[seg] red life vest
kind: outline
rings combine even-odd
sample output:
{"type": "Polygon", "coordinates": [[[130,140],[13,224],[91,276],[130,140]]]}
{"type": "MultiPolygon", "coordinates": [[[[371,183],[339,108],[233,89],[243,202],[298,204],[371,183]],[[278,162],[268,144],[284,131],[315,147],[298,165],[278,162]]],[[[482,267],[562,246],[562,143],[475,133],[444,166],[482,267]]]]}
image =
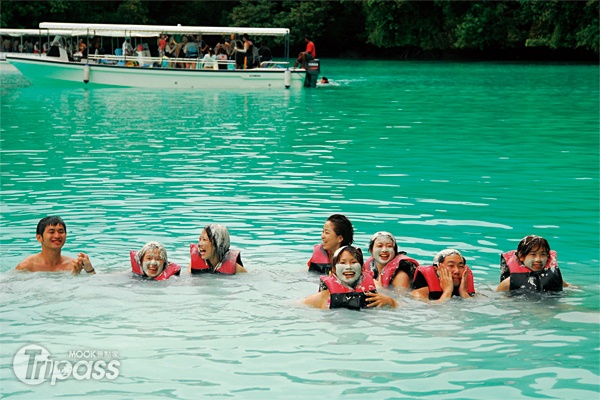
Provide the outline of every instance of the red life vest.
{"type": "MultiPolygon", "coordinates": [[[[179,276],[180,275],[181,267],[174,263],[169,263],[169,265],[157,276],[151,279],[158,280],[166,280],[174,275],[179,276]]],[[[138,262],[136,258],[137,251],[130,251],[130,259],[132,270],[132,272],[138,275],[142,276],[146,276],[138,262]]]]}
{"type": "MultiPolygon", "coordinates": [[[[415,286],[414,289],[418,289],[425,286],[421,277],[425,278],[425,282],[429,289],[429,300],[436,300],[440,298],[443,293],[438,276],[433,266],[420,266],[416,269],[413,282],[415,286]]],[[[467,273],[467,291],[469,295],[473,296],[475,293],[473,275],[472,273],[467,273]]],[[[454,288],[453,295],[458,295],[457,288],[454,288]]]]}
{"type": "Polygon", "coordinates": [[[217,269],[212,269],[200,255],[197,243],[190,244],[191,268],[191,274],[206,273],[235,274],[236,272],[236,263],[242,265],[240,251],[236,250],[230,249],[225,258],[217,269]]]}
{"type": "Polygon", "coordinates": [[[557,261],[557,253],[551,250],[545,266],[541,271],[535,272],[524,266],[514,250],[501,254],[501,282],[510,276],[510,290],[525,289],[538,292],[545,291],[562,291],[563,287],[563,279],[557,261]]]}
{"type": "Polygon", "coordinates": [[[376,288],[374,280],[370,274],[363,274],[355,288],[351,288],[341,283],[336,275],[324,276],[320,277],[323,286],[325,286],[330,293],[330,308],[344,308],[355,309],[366,308],[366,298],[365,293],[369,292],[376,293],[376,288]]]}
{"type": "MultiPolygon", "coordinates": [[[[383,287],[388,287],[399,271],[398,270],[400,267],[400,271],[404,271],[408,275],[411,282],[414,275],[414,272],[406,268],[400,266],[400,261],[406,261],[411,263],[418,267],[419,263],[414,259],[409,257],[404,254],[398,254],[392,260],[388,262],[384,268],[381,273],[381,283],[383,287]]],[[[371,267],[375,265],[375,260],[371,255],[363,265],[363,270],[372,271],[371,267]]]]}
{"type": "Polygon", "coordinates": [[[331,270],[331,266],[329,256],[322,244],[316,244],[313,249],[313,253],[310,260],[308,262],[308,267],[309,272],[318,272],[322,274],[328,274],[331,270]]]}

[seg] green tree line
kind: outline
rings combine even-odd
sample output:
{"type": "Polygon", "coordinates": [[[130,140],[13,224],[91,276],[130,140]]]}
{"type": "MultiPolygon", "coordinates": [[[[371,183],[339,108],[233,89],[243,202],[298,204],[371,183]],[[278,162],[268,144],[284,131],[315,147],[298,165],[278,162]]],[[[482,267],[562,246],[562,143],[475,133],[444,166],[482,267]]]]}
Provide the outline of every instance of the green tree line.
{"type": "Polygon", "coordinates": [[[67,0],[29,1],[1,0],[0,26],[4,28],[36,28],[40,22],[71,22],[172,25],[282,27],[291,28],[292,51],[303,50],[303,40],[305,33],[312,36],[321,57],[380,55],[407,57],[425,53],[434,55],[446,52],[489,52],[500,51],[567,50],[584,52],[596,58],[599,51],[599,0],[567,1],[548,0],[480,1],[453,1],[445,0],[423,1],[390,0],[278,1],[152,1],[134,0],[112,1],[71,1],[67,0]]]}

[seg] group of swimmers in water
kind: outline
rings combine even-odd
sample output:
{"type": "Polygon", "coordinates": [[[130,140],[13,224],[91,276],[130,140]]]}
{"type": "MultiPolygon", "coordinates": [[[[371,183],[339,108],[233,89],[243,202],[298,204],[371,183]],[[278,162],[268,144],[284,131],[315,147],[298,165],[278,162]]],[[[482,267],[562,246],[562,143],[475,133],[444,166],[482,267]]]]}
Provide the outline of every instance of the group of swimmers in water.
{"type": "MultiPolygon", "coordinates": [[[[473,274],[461,253],[455,249],[444,249],[436,254],[431,265],[423,265],[399,249],[395,238],[391,233],[382,231],[375,233],[371,238],[368,250],[371,255],[366,261],[360,248],[352,246],[354,230],[349,218],[340,214],[332,214],[325,223],[321,235],[322,242],[314,246],[313,253],[308,263],[308,271],[321,274],[319,292],[304,299],[304,304],[318,308],[339,308],[358,309],[376,307],[399,307],[399,302],[391,296],[378,292],[381,288],[409,291],[413,298],[442,304],[453,297],[472,298],[475,294],[473,274]]],[[[516,250],[506,252],[501,255],[500,283],[496,291],[558,292],[568,285],[563,279],[557,263],[556,252],[551,250],[547,240],[539,236],[530,235],[521,240],[516,250]]],[[[78,275],[82,270],[89,274],[94,274],[95,270],[87,254],[81,253],[75,258],[64,256],[61,251],[66,241],[67,231],[65,222],[59,216],[50,216],[39,220],[36,231],[36,238],[42,247],[41,252],[30,256],[17,265],[16,269],[34,272],[47,272],[68,271],[78,275]]],[[[242,262],[240,252],[230,248],[229,232],[225,226],[211,223],[203,229],[198,242],[190,245],[190,262],[187,270],[191,275],[206,273],[230,275],[247,272],[242,262]]],[[[168,261],[166,248],[159,242],[148,242],[138,251],[130,251],[131,266],[133,274],[147,279],[164,280],[180,275],[181,266],[168,261]]]]}

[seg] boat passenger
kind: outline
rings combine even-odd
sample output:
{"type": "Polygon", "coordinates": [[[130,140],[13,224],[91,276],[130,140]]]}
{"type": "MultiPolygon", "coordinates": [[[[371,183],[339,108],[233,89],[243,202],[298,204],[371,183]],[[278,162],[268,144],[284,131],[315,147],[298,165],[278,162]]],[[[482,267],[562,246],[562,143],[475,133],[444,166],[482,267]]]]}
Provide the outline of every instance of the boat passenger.
{"type": "Polygon", "coordinates": [[[270,48],[266,46],[265,42],[260,42],[260,47],[258,51],[258,55],[260,60],[261,65],[261,67],[263,62],[267,62],[272,60],[272,54],[270,48]]]}
{"type": "Polygon", "coordinates": [[[67,234],[67,230],[66,225],[60,216],[48,216],[39,220],[36,230],[36,239],[41,245],[41,252],[37,254],[29,256],[16,266],[16,270],[23,270],[33,272],[56,272],[69,271],[75,274],[79,274],[83,268],[89,274],[96,274],[88,256],[84,253],[79,253],[77,258],[68,257],[61,254],[62,249],[66,242],[67,234]]]}
{"type": "Polygon", "coordinates": [[[383,287],[388,287],[410,289],[415,271],[419,264],[415,259],[406,256],[406,252],[399,252],[395,237],[389,232],[381,231],[374,234],[371,238],[369,245],[369,252],[373,255],[364,263],[364,269],[371,272],[375,280],[383,287]]]}
{"type": "Polygon", "coordinates": [[[202,67],[205,69],[218,69],[218,65],[216,56],[214,55],[213,50],[212,48],[209,48],[207,53],[205,55],[202,60],[202,67]]]}
{"type": "Polygon", "coordinates": [[[11,52],[12,48],[12,43],[10,39],[9,38],[5,38],[2,43],[2,51],[5,52],[11,52]]]}
{"type": "Polygon", "coordinates": [[[508,291],[523,290],[531,292],[555,292],[562,291],[564,287],[570,286],[563,279],[558,265],[556,252],[550,249],[548,241],[542,237],[533,235],[529,235],[521,240],[516,250],[509,251],[501,254],[501,271],[500,284],[496,290],[499,291],[508,291]]]}
{"type": "Polygon", "coordinates": [[[66,50],[66,45],[64,40],[60,35],[56,35],[51,43],[50,48],[47,55],[50,57],[60,57],[60,50],[58,49],[62,48],[66,50]]]}
{"type": "Polygon", "coordinates": [[[458,250],[454,249],[445,249],[436,254],[432,266],[419,266],[416,270],[413,285],[414,289],[411,294],[414,298],[425,300],[435,300],[436,303],[444,303],[455,295],[464,298],[471,298],[475,293],[473,278],[473,274],[466,264],[466,260],[458,250]]]}
{"type": "MultiPolygon", "coordinates": [[[[171,36],[171,40],[168,41],[166,46],[165,49],[165,56],[169,58],[175,58],[176,56],[176,45],[174,41],[173,41],[171,36]]],[[[169,62],[168,64],[168,68],[172,68],[176,66],[174,62],[169,62]]]]}
{"type": "Polygon", "coordinates": [[[233,52],[234,50],[233,39],[229,39],[228,38],[224,39],[223,47],[227,53],[228,59],[232,59],[233,52]]]}
{"type": "MultiPolygon", "coordinates": [[[[199,54],[198,43],[195,42],[192,36],[188,39],[185,35],[183,38],[183,51],[185,55],[184,58],[191,59],[199,59],[199,54]]],[[[186,69],[196,69],[198,63],[186,63],[186,69]]]]}
{"type": "Polygon", "coordinates": [[[133,56],[133,48],[130,42],[130,38],[125,38],[122,47],[123,56],[133,56]]]}
{"type": "Polygon", "coordinates": [[[242,263],[240,251],[236,250],[230,249],[230,238],[228,230],[225,226],[217,224],[209,224],[203,230],[199,238],[199,243],[190,245],[190,252],[191,260],[188,268],[191,274],[211,273],[228,274],[244,273],[247,272],[242,263]]]}
{"type": "Polygon", "coordinates": [[[245,56],[243,43],[239,40],[235,40],[234,43],[234,48],[232,53],[232,57],[235,61],[235,68],[238,69],[244,69],[245,56]]]}
{"type": "Polygon", "coordinates": [[[199,44],[200,52],[200,53],[202,56],[206,54],[211,47],[201,38],[201,35],[196,35],[195,37],[196,42],[199,44]]]}
{"type": "Polygon", "coordinates": [[[228,67],[228,57],[226,49],[222,46],[218,49],[218,51],[216,57],[218,65],[218,69],[221,69],[226,70],[228,67]]]}
{"type": "Polygon", "coordinates": [[[169,263],[168,260],[166,248],[160,243],[156,242],[147,242],[138,252],[132,251],[130,253],[130,257],[132,272],[137,275],[156,280],[165,280],[174,275],[179,276],[181,268],[180,266],[174,263],[169,263]]]}
{"type": "Polygon", "coordinates": [[[243,43],[244,45],[243,50],[245,58],[244,63],[244,68],[249,69],[254,68],[254,64],[255,56],[254,58],[255,47],[253,43],[250,39],[248,34],[243,34],[243,43]]]}
{"type": "Polygon", "coordinates": [[[380,307],[387,306],[395,308],[399,305],[393,298],[377,292],[374,280],[371,274],[364,271],[362,267],[363,263],[363,257],[361,249],[351,246],[343,246],[336,251],[333,257],[332,275],[321,277],[319,292],[308,297],[304,300],[304,304],[317,308],[327,309],[344,308],[359,310],[363,308],[380,307]]]}
{"type": "Polygon", "coordinates": [[[83,58],[87,58],[87,47],[83,39],[80,39],[79,42],[78,47],[78,51],[81,53],[82,57],[83,58]]]}
{"type": "Polygon", "coordinates": [[[166,35],[161,33],[158,39],[157,38],[157,42],[159,57],[163,57],[165,54],[165,50],[167,43],[167,39],[166,35]]]}
{"type": "Polygon", "coordinates": [[[314,245],[313,253],[308,263],[308,272],[317,272],[323,274],[328,274],[331,270],[331,260],[336,250],[343,246],[347,246],[352,244],[354,230],[350,221],[346,216],[339,214],[332,214],[326,221],[323,227],[321,237],[322,243],[314,245]]]}
{"type": "Polygon", "coordinates": [[[299,53],[298,57],[294,65],[294,68],[298,68],[297,67],[300,62],[303,68],[306,69],[306,62],[316,58],[316,53],[315,46],[311,39],[310,35],[305,35],[306,48],[304,52],[299,53]]]}

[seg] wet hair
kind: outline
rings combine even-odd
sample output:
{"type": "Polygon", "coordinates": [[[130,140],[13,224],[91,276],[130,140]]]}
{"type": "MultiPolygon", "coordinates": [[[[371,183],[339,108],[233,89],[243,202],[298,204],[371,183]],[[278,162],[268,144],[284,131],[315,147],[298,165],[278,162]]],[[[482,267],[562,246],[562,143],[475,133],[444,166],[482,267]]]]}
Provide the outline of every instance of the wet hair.
{"type": "Polygon", "coordinates": [[[533,249],[540,248],[544,250],[549,253],[550,251],[550,247],[548,241],[542,237],[534,235],[530,235],[523,238],[519,244],[517,250],[517,257],[526,257],[533,249]]]}
{"type": "Polygon", "coordinates": [[[161,243],[155,242],[147,242],[136,254],[136,260],[141,268],[143,263],[143,259],[145,254],[149,251],[153,250],[158,249],[160,257],[165,261],[163,266],[165,269],[168,265],[168,261],[166,248],[161,243]]]}
{"type": "Polygon", "coordinates": [[[58,216],[48,216],[46,217],[41,219],[38,223],[36,230],[36,234],[39,235],[43,235],[44,232],[47,226],[51,226],[62,225],[66,232],[66,225],[62,219],[58,216]]]}
{"type": "Polygon", "coordinates": [[[466,260],[458,250],[449,248],[443,250],[439,252],[434,256],[433,263],[434,266],[438,266],[440,263],[444,262],[445,258],[451,255],[459,255],[462,259],[464,264],[465,263],[466,265],[466,260]]]}
{"type": "Polygon", "coordinates": [[[225,226],[218,224],[208,224],[204,229],[211,243],[212,244],[220,262],[223,260],[229,251],[230,247],[230,238],[228,230],[225,226]]]}
{"type": "Polygon", "coordinates": [[[352,225],[350,221],[346,216],[339,214],[332,214],[327,220],[333,224],[335,234],[341,236],[342,236],[343,240],[340,246],[347,246],[353,244],[353,238],[354,230],[352,225]]]}
{"type": "Polygon", "coordinates": [[[332,261],[332,266],[338,265],[337,264],[341,255],[344,251],[347,251],[354,256],[361,265],[361,267],[364,263],[364,259],[362,251],[360,248],[347,245],[349,246],[343,246],[338,249],[334,254],[332,261]]]}
{"type": "Polygon", "coordinates": [[[397,243],[395,238],[391,233],[384,231],[381,231],[377,232],[371,237],[368,250],[372,253],[374,246],[376,240],[380,238],[388,238],[392,240],[394,251],[397,255],[398,251],[398,248],[397,243]]]}

